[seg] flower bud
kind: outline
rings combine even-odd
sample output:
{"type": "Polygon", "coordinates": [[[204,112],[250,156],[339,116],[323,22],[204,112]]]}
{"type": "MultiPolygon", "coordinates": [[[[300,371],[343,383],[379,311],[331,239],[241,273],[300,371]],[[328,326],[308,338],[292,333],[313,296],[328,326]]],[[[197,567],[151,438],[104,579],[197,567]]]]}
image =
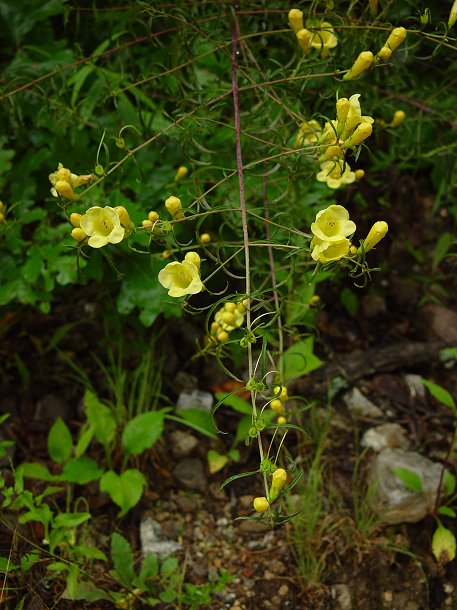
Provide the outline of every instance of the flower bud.
{"type": "Polygon", "coordinates": [[[367,252],[377,245],[381,239],[385,236],[388,231],[388,224],[384,221],[377,221],[373,225],[364,241],[364,251],[367,252]]]}
{"type": "Polygon", "coordinates": [[[357,247],[355,245],[351,245],[349,249],[349,254],[352,256],[354,256],[358,251],[357,247]]]}
{"type": "Polygon", "coordinates": [[[82,217],[82,215],[78,213],[72,213],[70,216],[70,222],[73,226],[74,227],[79,228],[80,226],[80,221],[82,217]]]}
{"type": "Polygon", "coordinates": [[[222,330],[216,334],[216,337],[219,342],[224,343],[229,340],[229,335],[227,331],[223,330],[222,330]]]}
{"type": "Polygon", "coordinates": [[[355,171],[355,175],[356,181],[359,181],[363,179],[365,174],[365,171],[362,169],[358,169],[356,170],[355,171]]]}
{"type": "Polygon", "coordinates": [[[80,176],[73,174],[71,174],[70,179],[70,183],[73,188],[76,188],[83,185],[88,183],[93,179],[93,175],[92,174],[86,175],[80,175],[80,176]]]}
{"type": "Polygon", "coordinates": [[[389,48],[392,53],[397,49],[399,45],[403,43],[406,37],[406,29],[403,27],[397,27],[392,31],[387,40],[384,46],[389,48]]]}
{"type": "Polygon", "coordinates": [[[291,9],[288,15],[289,23],[293,29],[296,34],[303,29],[303,12],[298,9],[291,9]]]}
{"type": "Polygon", "coordinates": [[[148,218],[151,223],[154,223],[158,221],[159,220],[159,216],[157,212],[155,211],[150,211],[148,215],[148,218]]]}
{"type": "Polygon", "coordinates": [[[1,211],[0,214],[0,224],[5,222],[5,216],[1,211]]]}
{"type": "Polygon", "coordinates": [[[284,386],[275,386],[273,390],[274,394],[275,395],[279,394],[278,398],[283,402],[287,401],[288,399],[288,392],[286,387],[284,386]]]}
{"type": "Polygon", "coordinates": [[[210,243],[211,239],[211,237],[208,233],[204,233],[200,235],[200,239],[199,237],[201,243],[206,244],[210,243]]]}
{"type": "Polygon", "coordinates": [[[133,230],[134,226],[130,219],[128,212],[124,206],[117,206],[114,208],[118,215],[120,220],[121,225],[125,228],[130,229],[128,230],[133,230]]]}
{"type": "Polygon", "coordinates": [[[195,265],[195,266],[199,271],[200,267],[200,256],[195,252],[191,251],[191,252],[186,253],[184,260],[195,265]]]}
{"type": "Polygon", "coordinates": [[[305,53],[308,51],[312,37],[311,33],[306,29],[302,29],[296,33],[297,40],[300,47],[303,51],[305,53]]]}
{"type": "Polygon", "coordinates": [[[310,300],[310,304],[313,305],[317,305],[317,302],[318,304],[320,300],[320,296],[318,295],[313,295],[310,300]]]}
{"type": "Polygon", "coordinates": [[[221,315],[222,322],[223,322],[228,325],[233,325],[234,321],[235,323],[235,318],[234,314],[230,312],[224,311],[221,315]]]}
{"type": "Polygon", "coordinates": [[[347,118],[350,108],[350,103],[348,98],[340,98],[336,103],[336,110],[337,118],[338,122],[340,122],[344,124],[347,118]]]}
{"type": "Polygon", "coordinates": [[[78,200],[78,196],[74,192],[72,187],[70,183],[66,181],[62,180],[58,180],[54,186],[55,191],[60,195],[70,200],[74,201],[78,200]]]}
{"type": "Polygon", "coordinates": [[[259,513],[263,513],[268,510],[269,506],[270,506],[268,500],[264,497],[256,497],[253,503],[255,511],[259,513]]]}
{"type": "Polygon", "coordinates": [[[373,55],[371,51],[365,51],[360,53],[358,57],[349,71],[344,75],[343,80],[351,80],[359,76],[370,68],[373,62],[373,55]]]}
{"type": "Polygon", "coordinates": [[[182,209],[182,205],[180,199],[174,196],[170,196],[165,202],[165,206],[169,213],[176,219],[183,218],[184,214],[180,210],[182,209]]]}
{"type": "Polygon", "coordinates": [[[372,132],[372,123],[364,122],[359,124],[353,133],[344,143],[347,148],[351,148],[355,146],[360,144],[370,136],[372,132]]]}
{"type": "Polygon", "coordinates": [[[177,171],[175,176],[174,181],[177,182],[181,179],[185,177],[188,173],[188,168],[184,166],[180,166],[177,171]]]}
{"type": "Polygon", "coordinates": [[[270,403],[270,408],[278,415],[282,415],[285,413],[284,406],[281,400],[277,399],[273,399],[270,403]]]}
{"type": "Polygon", "coordinates": [[[228,302],[224,304],[224,309],[225,311],[233,313],[234,312],[236,308],[236,304],[232,302],[228,302]]]}
{"type": "Polygon", "coordinates": [[[328,146],[323,154],[319,159],[320,164],[321,163],[342,156],[342,152],[340,147],[336,145],[330,145],[332,146],[328,146]]]}
{"type": "Polygon", "coordinates": [[[396,127],[400,125],[404,120],[406,116],[406,113],[402,110],[397,110],[394,114],[393,119],[390,125],[392,127],[396,127]]]}
{"type": "Polygon", "coordinates": [[[143,220],[142,223],[143,228],[147,231],[150,232],[151,232],[153,224],[150,220],[143,220]]]}
{"type": "Polygon", "coordinates": [[[84,240],[87,236],[85,232],[80,228],[79,227],[75,227],[71,232],[71,237],[78,242],[80,242],[84,240]]]}
{"type": "Polygon", "coordinates": [[[171,251],[169,250],[164,250],[162,253],[162,258],[166,260],[171,257],[171,251]]]}
{"type": "Polygon", "coordinates": [[[448,21],[448,26],[449,28],[453,27],[453,26],[457,20],[457,0],[455,0],[451,9],[448,21]]]}
{"type": "Polygon", "coordinates": [[[383,46],[377,55],[377,59],[384,61],[388,61],[391,57],[392,53],[392,51],[389,47],[385,46],[383,46]]]}
{"type": "Polygon", "coordinates": [[[283,416],[279,416],[277,419],[277,424],[279,425],[283,425],[287,423],[287,421],[285,417],[283,416]]]}
{"type": "Polygon", "coordinates": [[[281,490],[287,482],[287,475],[286,471],[282,468],[277,468],[272,476],[272,484],[270,490],[270,502],[274,501],[278,496],[281,490]]]}

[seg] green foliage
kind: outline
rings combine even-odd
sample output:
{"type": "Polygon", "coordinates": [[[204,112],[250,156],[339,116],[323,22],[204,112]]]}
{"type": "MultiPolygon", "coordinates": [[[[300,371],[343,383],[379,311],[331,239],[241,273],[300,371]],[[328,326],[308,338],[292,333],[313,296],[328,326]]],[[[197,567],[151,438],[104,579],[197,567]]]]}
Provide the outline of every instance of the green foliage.
{"type": "Polygon", "coordinates": [[[418,474],[406,468],[398,467],[393,467],[391,470],[407,487],[413,491],[418,492],[423,492],[423,485],[422,480],[418,474]]]}

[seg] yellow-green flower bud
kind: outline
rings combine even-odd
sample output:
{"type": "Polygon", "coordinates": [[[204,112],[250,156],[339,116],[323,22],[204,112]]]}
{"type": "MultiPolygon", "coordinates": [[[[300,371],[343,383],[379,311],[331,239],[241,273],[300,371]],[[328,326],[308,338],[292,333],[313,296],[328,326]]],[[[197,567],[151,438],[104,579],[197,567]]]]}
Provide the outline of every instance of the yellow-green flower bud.
{"type": "Polygon", "coordinates": [[[359,181],[363,179],[365,174],[365,171],[362,169],[358,169],[356,170],[355,171],[355,175],[356,181],[359,181]]]}
{"type": "Polygon", "coordinates": [[[384,61],[388,61],[391,57],[392,53],[392,51],[389,47],[385,46],[380,49],[377,55],[377,59],[384,61]]]}
{"type": "Polygon", "coordinates": [[[369,232],[364,242],[364,248],[365,252],[367,252],[377,245],[381,239],[385,236],[388,231],[388,224],[384,221],[377,221],[372,227],[369,232]]]}
{"type": "Polygon", "coordinates": [[[279,425],[283,425],[287,423],[287,419],[283,416],[279,416],[277,419],[277,424],[279,425]]]}
{"type": "Polygon", "coordinates": [[[226,311],[224,311],[221,315],[221,321],[228,325],[233,325],[235,321],[235,317],[233,313],[226,311]]]}
{"type": "Polygon", "coordinates": [[[157,212],[155,211],[150,211],[148,214],[148,220],[152,223],[154,223],[158,221],[159,220],[159,216],[157,212]]]}
{"type": "Polygon", "coordinates": [[[59,180],[54,184],[54,189],[59,195],[64,197],[72,201],[76,201],[80,198],[75,194],[71,185],[69,182],[63,180],[59,180]]]}
{"type": "Polygon", "coordinates": [[[280,492],[286,483],[287,481],[287,473],[283,468],[279,468],[275,470],[272,476],[272,484],[270,490],[270,502],[274,501],[278,496],[280,492]]]}
{"type": "Polygon", "coordinates": [[[359,124],[353,133],[344,143],[347,148],[351,148],[355,146],[360,144],[370,136],[372,132],[372,123],[364,122],[359,124]]]}
{"type": "Polygon", "coordinates": [[[225,311],[233,313],[234,312],[236,308],[236,304],[233,302],[228,302],[224,304],[224,309],[225,311]]]}
{"type": "Polygon", "coordinates": [[[184,166],[180,166],[177,171],[175,176],[174,181],[177,182],[181,179],[185,177],[188,173],[188,168],[184,166]]]}
{"type": "Polygon", "coordinates": [[[390,49],[392,53],[403,43],[406,37],[406,29],[403,27],[397,27],[392,31],[387,40],[384,46],[390,49]]]}
{"type": "Polygon", "coordinates": [[[185,258],[184,260],[190,263],[194,264],[198,271],[200,268],[200,256],[195,252],[191,251],[191,252],[186,253],[185,258]]]}
{"type": "Polygon", "coordinates": [[[268,500],[264,497],[256,497],[253,502],[254,510],[259,513],[263,513],[268,510],[269,506],[270,506],[268,500]]]}
{"type": "Polygon", "coordinates": [[[128,212],[124,206],[117,206],[114,208],[118,215],[122,226],[130,231],[134,230],[134,226],[129,216],[128,212]]]}
{"type": "Polygon", "coordinates": [[[170,196],[165,202],[165,206],[169,213],[176,219],[184,218],[184,213],[179,211],[182,209],[182,205],[180,199],[174,196],[170,196]]]}
{"type": "Polygon", "coordinates": [[[164,250],[162,253],[162,258],[166,260],[169,258],[170,258],[171,254],[172,254],[170,250],[164,250]]]}
{"type": "Polygon", "coordinates": [[[146,231],[151,232],[153,224],[154,223],[150,220],[144,220],[143,219],[142,224],[143,227],[146,231]]]}
{"type": "Polygon", "coordinates": [[[5,216],[1,211],[0,214],[0,224],[5,222],[5,216]]]}
{"type": "Polygon", "coordinates": [[[390,125],[392,127],[396,127],[400,125],[404,120],[406,116],[406,113],[402,110],[397,110],[394,114],[393,119],[390,125]]]}
{"type": "Polygon", "coordinates": [[[318,304],[320,300],[320,296],[318,295],[313,295],[310,300],[310,304],[313,305],[317,305],[317,302],[318,304]]]}
{"type": "Polygon", "coordinates": [[[211,324],[210,329],[210,331],[212,335],[216,334],[216,333],[220,327],[220,324],[217,322],[213,321],[211,324]]]}
{"type": "Polygon", "coordinates": [[[270,408],[278,415],[283,415],[285,412],[283,402],[279,399],[273,399],[270,403],[270,408]]]}
{"type": "Polygon", "coordinates": [[[371,51],[365,51],[360,53],[358,57],[349,71],[344,75],[343,80],[351,80],[359,76],[370,68],[373,62],[373,55],[371,51]]]}
{"type": "Polygon", "coordinates": [[[275,396],[279,393],[278,399],[284,402],[288,400],[288,392],[286,387],[284,386],[276,386],[273,391],[275,396]]]}
{"type": "Polygon", "coordinates": [[[310,46],[312,35],[307,29],[302,29],[296,33],[297,40],[300,47],[303,51],[305,53],[307,52],[310,46]]]}
{"type": "Polygon", "coordinates": [[[80,228],[79,227],[75,227],[71,232],[71,237],[78,242],[80,242],[84,240],[87,236],[85,232],[80,228]]]}
{"type": "Polygon", "coordinates": [[[82,215],[78,213],[72,213],[70,216],[70,222],[74,227],[79,228],[80,226],[80,222],[82,215]]]}
{"type": "Polygon", "coordinates": [[[289,23],[293,29],[296,34],[303,29],[303,12],[298,9],[290,9],[288,16],[289,23]]]}
{"type": "Polygon", "coordinates": [[[449,28],[453,27],[453,26],[457,20],[457,0],[455,0],[452,6],[449,17],[448,22],[448,26],[449,28]]]}
{"type": "Polygon", "coordinates": [[[204,244],[207,244],[211,242],[211,238],[210,234],[206,233],[204,233],[200,235],[200,242],[204,244]]]}
{"type": "Polygon", "coordinates": [[[358,250],[356,246],[355,245],[351,245],[349,249],[349,254],[353,256],[356,254],[357,254],[358,250]]]}
{"type": "Polygon", "coordinates": [[[216,337],[219,342],[224,343],[229,340],[229,335],[227,331],[223,330],[222,330],[216,334],[216,337]]]}

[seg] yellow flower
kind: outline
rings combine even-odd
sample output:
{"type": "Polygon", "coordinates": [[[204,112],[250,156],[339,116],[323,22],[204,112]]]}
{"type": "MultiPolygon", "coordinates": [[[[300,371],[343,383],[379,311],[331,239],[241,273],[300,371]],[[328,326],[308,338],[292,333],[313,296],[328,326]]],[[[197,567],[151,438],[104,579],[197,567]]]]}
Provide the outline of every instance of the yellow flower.
{"type": "Polygon", "coordinates": [[[175,219],[179,219],[184,217],[184,213],[179,210],[182,210],[182,204],[180,199],[174,196],[170,196],[165,202],[165,206],[168,211],[175,219]]]}
{"type": "Polygon", "coordinates": [[[64,168],[62,163],[59,163],[57,171],[50,174],[49,179],[52,185],[51,194],[56,197],[60,195],[74,201],[79,199],[78,195],[74,193],[73,189],[87,183],[93,178],[92,174],[79,176],[71,173],[71,172],[68,168],[64,168]]]}
{"type": "Polygon", "coordinates": [[[287,423],[287,419],[283,416],[281,416],[277,418],[277,424],[279,425],[283,425],[287,423]]]}
{"type": "Polygon", "coordinates": [[[313,31],[313,33],[310,45],[314,48],[321,50],[321,54],[323,55],[327,53],[329,49],[336,47],[338,43],[337,37],[335,35],[334,30],[330,23],[324,21],[320,23],[319,29],[313,31]]]}
{"type": "Polygon", "coordinates": [[[72,213],[70,216],[70,222],[74,227],[79,228],[80,226],[80,221],[82,217],[82,215],[78,213],[72,213]]]}
{"type": "Polygon", "coordinates": [[[364,251],[366,252],[370,250],[378,244],[381,239],[387,234],[388,230],[388,224],[384,221],[377,221],[372,227],[369,232],[364,242],[364,251]]]}
{"type": "Polygon", "coordinates": [[[343,76],[343,80],[351,80],[359,76],[370,68],[373,62],[373,55],[371,51],[365,51],[360,53],[353,65],[347,73],[343,76]]]}
{"type": "Polygon", "coordinates": [[[367,122],[363,122],[358,125],[351,136],[344,142],[344,146],[348,148],[352,148],[360,144],[364,141],[371,135],[372,131],[372,124],[367,122]]]}
{"type": "Polygon", "coordinates": [[[177,182],[181,179],[185,177],[188,173],[188,168],[184,166],[180,166],[177,171],[175,176],[174,181],[177,182]]]}
{"type": "Polygon", "coordinates": [[[457,20],[457,0],[455,0],[452,6],[449,17],[448,22],[448,26],[449,28],[453,27],[453,26],[457,20]]]}
{"type": "Polygon", "coordinates": [[[191,251],[187,253],[186,253],[184,261],[194,264],[198,271],[200,270],[200,263],[201,261],[200,256],[195,252],[191,251]]]}
{"type": "Polygon", "coordinates": [[[380,50],[377,55],[377,60],[387,61],[391,58],[392,52],[392,51],[389,47],[383,46],[380,50]]]}
{"type": "Polygon", "coordinates": [[[168,264],[159,272],[158,277],[160,283],[164,288],[168,289],[168,295],[172,297],[179,297],[187,295],[196,294],[203,290],[203,284],[200,277],[199,269],[189,256],[191,254],[197,256],[200,261],[198,254],[188,252],[184,260],[180,263],[176,261],[168,264]]]}
{"type": "Polygon", "coordinates": [[[84,215],[80,218],[80,228],[89,236],[88,245],[94,248],[100,248],[110,243],[115,244],[121,242],[125,235],[125,230],[121,225],[119,216],[114,208],[107,206],[103,207],[95,206],[88,209],[84,215]]]}
{"type": "Polygon", "coordinates": [[[392,53],[397,49],[399,45],[403,43],[406,37],[406,29],[403,27],[396,27],[391,33],[388,38],[386,42],[383,46],[389,48],[392,53]]]}
{"type": "Polygon", "coordinates": [[[392,127],[396,127],[400,125],[404,120],[406,117],[406,113],[402,110],[397,110],[394,114],[392,121],[390,125],[392,127]]]}
{"type": "Polygon", "coordinates": [[[273,399],[270,403],[270,408],[278,415],[282,415],[285,413],[284,406],[281,400],[279,399],[273,399]]]}
{"type": "Polygon", "coordinates": [[[236,307],[235,303],[226,303],[222,308],[217,311],[214,318],[217,323],[226,331],[230,332],[236,328],[238,328],[243,324],[244,320],[244,314],[236,307]],[[231,307],[233,304],[233,308],[231,307]]]}
{"type": "Polygon", "coordinates": [[[71,231],[71,235],[73,239],[79,242],[83,241],[87,236],[85,232],[80,228],[76,227],[71,231]]]}
{"type": "Polygon", "coordinates": [[[365,123],[373,124],[374,120],[371,116],[362,116],[360,102],[359,103],[360,94],[354,94],[348,99],[349,106],[346,118],[343,122],[338,122],[337,131],[342,141],[347,140],[360,123],[365,123]]]}
{"type": "Polygon", "coordinates": [[[311,242],[312,251],[311,256],[315,261],[324,264],[336,261],[348,255],[351,245],[349,239],[342,237],[337,241],[330,242],[322,240],[317,237],[314,237],[311,242]]]}
{"type": "Polygon", "coordinates": [[[254,500],[253,504],[255,511],[259,513],[263,513],[268,510],[269,506],[270,506],[268,500],[264,497],[256,497],[254,500]]]}
{"type": "Polygon", "coordinates": [[[310,46],[312,35],[307,29],[302,29],[296,33],[297,40],[300,47],[303,51],[305,53],[307,52],[310,46]]]}
{"type": "Polygon", "coordinates": [[[320,165],[321,171],[316,174],[316,179],[321,182],[326,182],[328,187],[334,189],[339,188],[343,185],[350,184],[355,181],[355,174],[347,163],[340,159],[341,160],[333,160],[323,161],[320,165]]]}
{"type": "Polygon", "coordinates": [[[204,233],[200,235],[200,242],[204,244],[207,244],[211,242],[211,238],[210,234],[206,233],[204,233]]]}
{"type": "Polygon", "coordinates": [[[316,216],[315,222],[311,224],[311,231],[315,237],[323,241],[330,242],[337,242],[346,237],[354,233],[356,229],[355,223],[349,219],[349,213],[343,206],[334,204],[318,212],[316,216]]]}
{"type": "Polygon", "coordinates": [[[296,148],[307,146],[317,143],[318,138],[322,131],[322,128],[316,120],[311,120],[309,121],[304,121],[300,127],[294,144],[296,148]]]}
{"type": "Polygon", "coordinates": [[[281,490],[287,482],[287,475],[286,471],[282,468],[277,468],[272,476],[272,482],[270,490],[270,502],[274,501],[278,496],[281,490]]]}
{"type": "Polygon", "coordinates": [[[289,23],[293,29],[296,34],[303,29],[303,12],[298,9],[291,9],[288,14],[289,23]]]}

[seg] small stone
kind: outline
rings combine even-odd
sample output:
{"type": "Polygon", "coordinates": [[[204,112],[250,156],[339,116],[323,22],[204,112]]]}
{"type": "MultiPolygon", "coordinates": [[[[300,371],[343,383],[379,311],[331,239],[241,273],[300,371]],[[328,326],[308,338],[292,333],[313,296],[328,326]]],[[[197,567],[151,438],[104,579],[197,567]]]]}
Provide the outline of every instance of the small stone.
{"type": "Polygon", "coordinates": [[[358,388],[354,387],[343,395],[343,399],[349,411],[354,414],[366,417],[379,418],[383,418],[383,412],[373,403],[364,396],[358,388]]]}
{"type": "Polygon", "coordinates": [[[210,413],[212,409],[214,401],[213,394],[199,390],[194,390],[191,392],[180,392],[176,406],[177,409],[195,409],[210,413]]]}
{"type": "Polygon", "coordinates": [[[425,323],[423,327],[430,339],[434,339],[438,338],[451,345],[457,343],[457,312],[437,304],[431,303],[424,306],[420,313],[421,317],[425,323]]]}
{"type": "Polygon", "coordinates": [[[187,432],[176,430],[170,435],[171,445],[171,450],[175,458],[180,458],[185,457],[190,454],[193,450],[199,443],[198,439],[192,435],[187,432]]]}
{"type": "Polygon", "coordinates": [[[176,479],[181,486],[187,489],[195,490],[203,492],[207,485],[205,473],[203,464],[201,460],[194,458],[186,458],[178,462],[173,471],[173,473],[176,479]]]}
{"type": "Polygon", "coordinates": [[[167,540],[159,523],[150,517],[148,517],[140,523],[140,538],[142,551],[144,555],[148,554],[152,554],[160,558],[166,558],[174,553],[183,549],[181,545],[174,541],[167,540]]]}
{"type": "Polygon", "coordinates": [[[278,591],[278,595],[282,597],[284,597],[288,594],[289,590],[289,589],[288,585],[284,584],[282,585],[281,585],[278,591]]]}
{"type": "Polygon", "coordinates": [[[182,512],[186,513],[190,513],[196,511],[200,506],[200,497],[188,495],[185,495],[176,497],[176,503],[178,507],[182,512]]]}
{"type": "Polygon", "coordinates": [[[267,524],[253,520],[244,520],[239,523],[238,530],[242,533],[257,534],[261,534],[266,532],[269,526],[267,524]]]}
{"type": "Polygon", "coordinates": [[[387,423],[376,427],[368,429],[364,434],[361,441],[361,445],[372,449],[377,452],[379,452],[388,447],[398,447],[402,449],[406,449],[409,447],[409,443],[406,437],[406,432],[398,423],[387,423]]]}
{"type": "Polygon", "coordinates": [[[423,383],[423,379],[420,375],[412,374],[407,374],[404,378],[407,385],[409,389],[410,394],[412,398],[420,397],[423,398],[426,396],[426,392],[425,387],[423,383]]]}
{"type": "Polygon", "coordinates": [[[444,591],[446,594],[450,594],[453,593],[454,589],[454,586],[450,583],[445,583],[443,586],[444,591]]]}
{"type": "Polygon", "coordinates": [[[332,598],[337,602],[337,606],[338,610],[351,610],[352,606],[351,594],[348,585],[342,583],[331,585],[331,594],[332,598]]]}
{"type": "Polygon", "coordinates": [[[253,502],[255,498],[254,495],[243,495],[238,498],[239,503],[241,508],[249,510],[253,508],[253,502]]]}
{"type": "Polygon", "coordinates": [[[393,594],[392,591],[384,591],[382,594],[383,600],[386,602],[392,602],[393,598],[393,594]]]}

